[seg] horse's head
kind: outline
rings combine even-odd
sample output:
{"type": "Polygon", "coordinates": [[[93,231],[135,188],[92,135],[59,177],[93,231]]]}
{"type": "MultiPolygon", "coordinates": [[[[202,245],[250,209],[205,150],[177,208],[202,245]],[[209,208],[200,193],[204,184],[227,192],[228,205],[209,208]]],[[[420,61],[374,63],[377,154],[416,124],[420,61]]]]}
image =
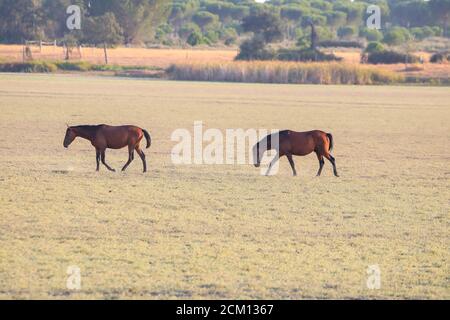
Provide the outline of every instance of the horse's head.
{"type": "Polygon", "coordinates": [[[70,144],[74,141],[77,136],[76,132],[75,131],[72,127],[68,127],[66,131],[66,134],[64,139],[63,146],[66,148],[68,148],[70,144]]]}

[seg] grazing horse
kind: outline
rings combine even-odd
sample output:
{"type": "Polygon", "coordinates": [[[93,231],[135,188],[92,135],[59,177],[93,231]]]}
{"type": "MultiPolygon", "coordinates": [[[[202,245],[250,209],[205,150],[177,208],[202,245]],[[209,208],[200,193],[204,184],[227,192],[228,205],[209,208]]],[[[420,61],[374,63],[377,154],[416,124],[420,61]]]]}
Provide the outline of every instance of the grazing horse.
{"type": "Polygon", "coordinates": [[[143,172],[146,172],[147,168],[145,156],[144,152],[140,149],[140,143],[143,137],[145,137],[147,142],[146,148],[151,147],[151,137],[147,131],[138,127],[129,125],[125,126],[112,126],[101,124],[103,125],[89,125],[71,126],[67,128],[66,134],[64,139],[63,146],[66,148],[74,141],[76,137],[80,137],[90,141],[96,150],[97,171],[99,171],[100,161],[103,163],[108,170],[115,172],[105,161],[105,151],[107,148],[114,149],[120,149],[128,146],[129,155],[129,159],[122,169],[123,172],[134,159],[134,151],[136,150],[143,163],[143,172]]]}
{"type": "Polygon", "coordinates": [[[253,154],[256,155],[256,161],[254,165],[259,168],[262,156],[266,150],[277,149],[276,142],[272,143],[275,134],[279,137],[277,154],[270,164],[266,174],[268,174],[272,166],[280,157],[285,156],[287,157],[291,166],[294,176],[298,175],[297,174],[292,156],[304,156],[309,154],[315,152],[319,161],[320,166],[317,175],[320,176],[324,165],[324,157],[328,159],[333,166],[334,174],[337,178],[339,176],[336,168],[335,159],[330,153],[334,145],[332,134],[317,130],[306,132],[297,132],[289,130],[285,130],[277,133],[268,135],[256,144],[253,148],[253,154]]]}

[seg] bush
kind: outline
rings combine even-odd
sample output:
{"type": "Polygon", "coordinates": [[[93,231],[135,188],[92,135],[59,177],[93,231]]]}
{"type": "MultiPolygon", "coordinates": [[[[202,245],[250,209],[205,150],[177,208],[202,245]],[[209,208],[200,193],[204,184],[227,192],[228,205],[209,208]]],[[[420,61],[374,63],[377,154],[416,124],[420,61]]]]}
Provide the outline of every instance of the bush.
{"type": "Polygon", "coordinates": [[[92,70],[92,66],[91,64],[87,62],[82,61],[80,62],[56,62],[55,64],[59,70],[70,71],[88,71],[92,70]]]}
{"type": "Polygon", "coordinates": [[[347,26],[343,27],[340,27],[337,32],[337,35],[341,38],[350,38],[356,35],[357,33],[356,28],[351,26],[347,26]]]}
{"type": "Polygon", "coordinates": [[[276,59],[283,61],[300,61],[307,62],[312,61],[316,62],[325,61],[340,61],[341,59],[332,54],[326,54],[321,52],[317,50],[307,49],[280,49],[277,53],[276,59]]]}
{"type": "Polygon", "coordinates": [[[192,19],[196,24],[202,28],[206,27],[208,25],[215,23],[220,20],[218,16],[207,11],[200,11],[198,12],[197,12],[193,15],[192,19]]]}
{"type": "Polygon", "coordinates": [[[385,51],[369,53],[368,59],[368,63],[373,64],[387,64],[408,63],[417,63],[420,61],[419,57],[413,55],[400,53],[399,52],[391,51],[383,50],[385,51]]]}
{"type": "Polygon", "coordinates": [[[411,35],[407,29],[405,28],[399,27],[395,27],[389,30],[388,30],[384,36],[384,42],[390,45],[399,45],[412,39],[411,35]]]}
{"type": "Polygon", "coordinates": [[[202,34],[199,32],[192,32],[187,39],[187,43],[192,46],[194,46],[202,44],[204,41],[202,34]]]}
{"type": "Polygon", "coordinates": [[[359,32],[360,37],[364,37],[365,38],[369,41],[378,42],[382,40],[383,38],[383,34],[379,31],[375,29],[364,28],[359,32]]]}
{"type": "Polygon", "coordinates": [[[366,53],[377,53],[385,51],[385,49],[383,45],[379,42],[370,42],[367,46],[365,50],[366,53]]]}
{"type": "Polygon", "coordinates": [[[275,53],[270,50],[265,48],[266,44],[263,38],[256,36],[252,38],[243,42],[240,47],[240,53],[236,56],[235,60],[270,60],[275,57],[275,53]]]}
{"type": "Polygon", "coordinates": [[[439,63],[450,62],[450,53],[436,53],[431,56],[430,61],[432,63],[439,63]]]}
{"type": "Polygon", "coordinates": [[[411,29],[411,33],[414,35],[415,39],[422,40],[426,38],[434,36],[435,34],[434,30],[430,27],[428,26],[427,26],[420,28],[421,27],[413,28],[411,29]]]}
{"type": "Polygon", "coordinates": [[[355,41],[348,41],[330,40],[325,40],[327,41],[322,41],[317,45],[320,47],[335,47],[354,48],[363,48],[363,44],[361,42],[355,41]]]}
{"type": "Polygon", "coordinates": [[[198,25],[197,25],[193,23],[187,23],[183,25],[178,32],[179,36],[184,39],[187,39],[191,34],[195,32],[200,33],[201,31],[198,25]]]}
{"type": "Polygon", "coordinates": [[[21,63],[0,63],[0,72],[14,72],[35,73],[49,73],[57,71],[57,66],[53,63],[37,61],[31,61],[33,62],[21,63]]]}
{"type": "Polygon", "coordinates": [[[224,44],[228,46],[234,44],[236,41],[238,37],[238,35],[235,29],[231,28],[227,28],[227,29],[222,30],[220,34],[220,38],[224,41],[224,44]]]}
{"type": "Polygon", "coordinates": [[[213,44],[218,42],[219,40],[219,32],[213,30],[209,30],[205,32],[204,37],[205,38],[209,40],[209,42],[213,44]]]}

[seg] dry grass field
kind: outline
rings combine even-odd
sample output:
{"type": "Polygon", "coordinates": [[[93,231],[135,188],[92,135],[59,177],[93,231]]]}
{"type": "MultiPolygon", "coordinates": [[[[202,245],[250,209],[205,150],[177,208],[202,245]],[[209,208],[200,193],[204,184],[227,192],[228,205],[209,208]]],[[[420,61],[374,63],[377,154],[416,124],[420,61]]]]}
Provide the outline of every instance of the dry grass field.
{"type": "MultiPolygon", "coordinates": [[[[223,62],[232,61],[237,54],[237,50],[205,49],[151,49],[118,47],[120,48],[108,49],[108,55],[109,63],[112,64],[127,66],[146,66],[164,68],[168,68],[172,63],[201,62],[223,62]]],[[[38,46],[34,46],[32,51],[34,59],[43,60],[63,60],[64,56],[63,47],[56,48],[51,46],[44,47],[41,53],[38,46]]],[[[23,61],[22,51],[24,46],[18,45],[0,45],[0,60],[19,62],[23,61]]],[[[104,64],[104,50],[101,48],[83,48],[81,60],[96,64],[104,64]]],[[[80,60],[78,56],[75,56],[75,61],[80,60]]]]}
{"type": "MultiPolygon", "coordinates": [[[[22,75],[0,74],[0,298],[89,299],[279,298],[283,299],[372,298],[450,298],[449,238],[450,160],[450,93],[447,87],[317,86],[174,82],[65,75],[22,75]],[[203,120],[207,128],[323,129],[334,134],[335,154],[341,178],[333,178],[330,164],[326,163],[322,177],[315,178],[318,164],[314,155],[295,159],[300,176],[292,177],[287,160],[282,158],[279,175],[264,177],[252,165],[178,166],[172,164],[170,154],[175,143],[169,139],[175,128],[192,129],[194,120],[203,120]],[[154,144],[147,151],[150,172],[142,175],[140,161],[135,160],[126,173],[95,172],[95,154],[88,141],[78,140],[66,151],[62,145],[66,124],[136,124],[150,130],[154,144]],[[68,266],[78,266],[81,270],[81,290],[73,291],[66,288],[68,266]],[[368,265],[378,265],[381,271],[381,289],[367,289],[368,265]]],[[[127,151],[107,152],[108,164],[118,169],[126,162],[127,151]]]]}
{"type": "MultiPolygon", "coordinates": [[[[233,61],[239,51],[235,49],[155,49],[132,48],[120,47],[108,50],[109,63],[114,65],[131,66],[142,66],[162,68],[166,68],[173,64],[194,63],[225,63],[233,61]]],[[[377,65],[377,68],[384,70],[395,71],[402,75],[414,77],[435,78],[450,78],[450,64],[440,64],[424,63],[423,65],[409,66],[414,68],[409,70],[405,70],[405,64],[383,65],[377,65]]],[[[64,55],[62,47],[44,46],[41,53],[38,46],[32,47],[33,57],[38,60],[64,60],[64,55]]],[[[19,62],[23,60],[22,54],[23,46],[19,45],[0,45],[0,61],[19,62]]],[[[75,57],[74,61],[82,60],[95,64],[104,64],[104,53],[102,48],[82,48],[82,59],[75,57]]],[[[344,49],[340,51],[323,50],[327,52],[331,52],[344,59],[344,63],[358,65],[360,61],[360,51],[353,49],[344,49]]],[[[425,61],[429,60],[430,54],[425,52],[419,52],[415,54],[422,56],[425,61]]]]}

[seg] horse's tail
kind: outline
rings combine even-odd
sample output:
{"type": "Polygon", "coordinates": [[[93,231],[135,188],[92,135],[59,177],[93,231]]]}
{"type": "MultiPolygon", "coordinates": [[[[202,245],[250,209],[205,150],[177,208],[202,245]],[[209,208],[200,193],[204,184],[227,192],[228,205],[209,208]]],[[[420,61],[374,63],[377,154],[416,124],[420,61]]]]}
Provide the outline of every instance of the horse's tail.
{"type": "Polygon", "coordinates": [[[149,133],[144,129],[142,129],[142,130],[147,142],[147,144],[146,148],[148,149],[151,145],[151,137],[149,133]]]}
{"type": "Polygon", "coordinates": [[[331,133],[326,133],[326,135],[328,138],[330,143],[329,150],[329,151],[333,151],[332,150],[334,146],[334,142],[333,137],[331,133]]]}

